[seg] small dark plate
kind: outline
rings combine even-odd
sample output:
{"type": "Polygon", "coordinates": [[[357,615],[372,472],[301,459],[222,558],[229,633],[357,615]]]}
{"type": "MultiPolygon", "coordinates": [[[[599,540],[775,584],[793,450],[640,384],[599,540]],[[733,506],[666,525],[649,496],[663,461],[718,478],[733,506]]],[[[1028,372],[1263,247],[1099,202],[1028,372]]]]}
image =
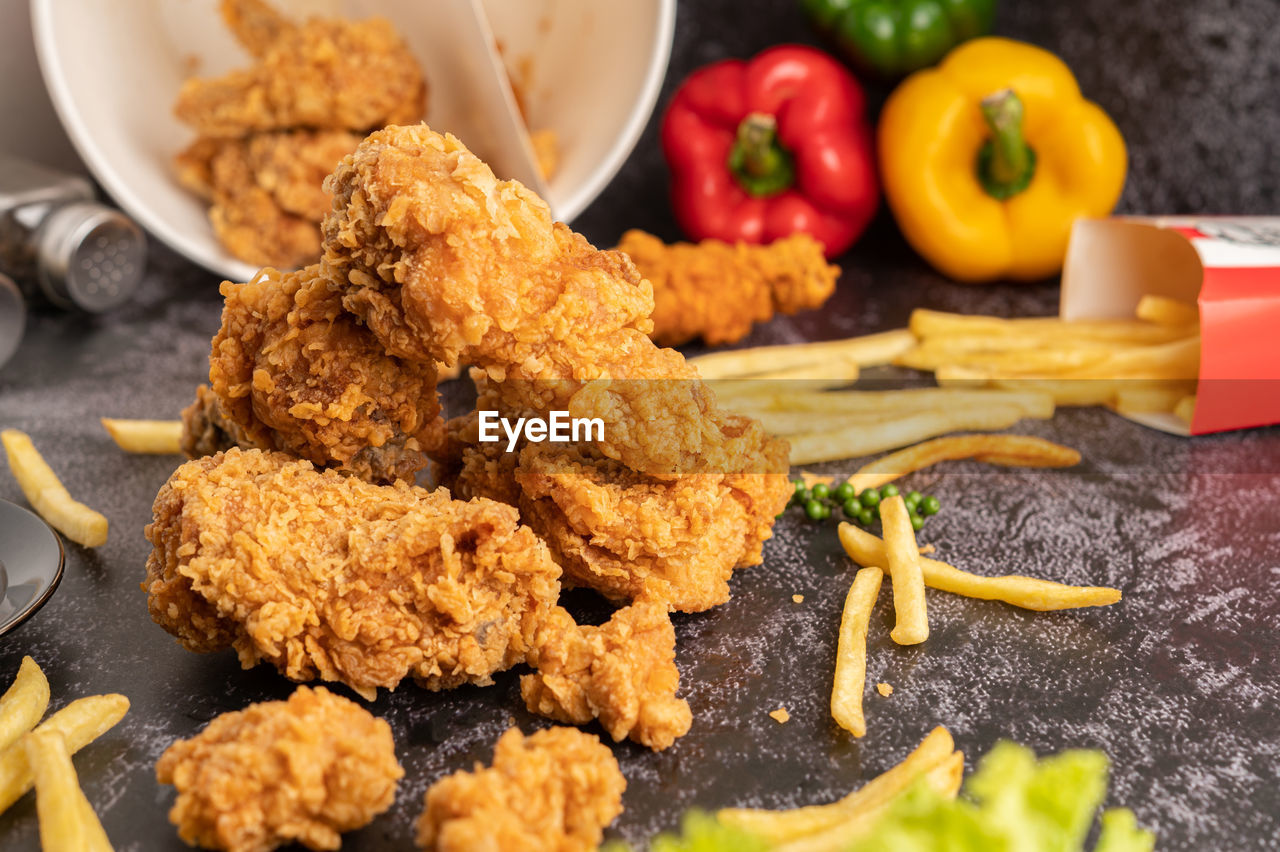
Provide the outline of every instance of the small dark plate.
{"type": "Polygon", "coordinates": [[[25,621],[51,597],[62,577],[64,566],[64,550],[58,535],[37,515],[8,501],[0,500],[0,582],[7,576],[7,586],[0,585],[0,635],[7,633],[25,621]]]}

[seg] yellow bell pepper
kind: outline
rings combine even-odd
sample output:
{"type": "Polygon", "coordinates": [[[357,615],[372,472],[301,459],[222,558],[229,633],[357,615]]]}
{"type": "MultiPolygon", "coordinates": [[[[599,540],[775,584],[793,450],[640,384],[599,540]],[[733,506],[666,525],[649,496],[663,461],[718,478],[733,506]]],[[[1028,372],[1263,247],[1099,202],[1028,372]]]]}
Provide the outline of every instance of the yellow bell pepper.
{"type": "Polygon", "coordinates": [[[878,132],[882,174],[887,200],[902,231],[915,250],[941,272],[958,281],[980,282],[1003,278],[1034,281],[1061,271],[1071,226],[1077,218],[1105,216],[1114,208],[1123,186],[1127,163],[1124,141],[1110,118],[1094,103],[1084,100],[1074,77],[1062,61],[1049,52],[1025,43],[993,37],[972,40],[954,49],[938,67],[914,73],[893,92],[882,113],[878,132]]]}

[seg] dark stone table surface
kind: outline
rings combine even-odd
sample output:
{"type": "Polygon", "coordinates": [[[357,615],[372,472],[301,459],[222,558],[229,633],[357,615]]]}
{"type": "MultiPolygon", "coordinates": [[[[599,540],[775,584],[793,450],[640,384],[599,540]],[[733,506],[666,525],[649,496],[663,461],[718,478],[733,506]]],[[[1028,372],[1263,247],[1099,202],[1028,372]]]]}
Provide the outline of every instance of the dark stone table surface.
{"type": "MultiPolygon", "coordinates": [[[[911,484],[939,495],[945,508],[921,536],[952,563],[980,572],[1021,572],[1064,581],[1118,586],[1125,600],[1110,608],[1045,615],[931,592],[932,636],[924,646],[900,649],[889,642],[889,597],[883,595],[872,624],[867,681],[893,684],[892,697],[867,696],[868,737],[856,742],[832,723],[827,707],[839,613],[852,574],[832,528],[787,516],[766,548],[764,564],[734,576],[732,602],[705,614],[676,616],[683,694],[694,708],[693,731],[660,755],[625,742],[615,748],[629,785],[613,835],[637,841],[673,824],[688,806],[787,806],[831,800],[896,762],[936,724],[948,725],[969,762],[1005,736],[1045,752],[1080,746],[1105,749],[1114,763],[1109,803],[1127,805],[1160,834],[1160,849],[1272,849],[1280,845],[1280,429],[1270,428],[1187,440],[1151,431],[1099,409],[1072,409],[1016,429],[1076,445],[1085,457],[1079,468],[1047,473],[1002,473],[962,463],[917,475],[911,484]],[[792,715],[784,726],[765,715],[781,705],[792,715]]],[[[92,692],[123,691],[133,703],[125,722],[76,757],[80,777],[118,850],[182,849],[165,816],[174,792],[155,783],[152,764],[171,740],[192,735],[218,713],[289,694],[291,685],[266,667],[241,672],[231,651],[203,657],[186,652],[148,618],[140,583],[149,547],[142,535],[153,497],[178,460],[119,453],[98,425],[99,416],[174,417],[202,379],[220,305],[215,278],[158,247],[136,303],[112,315],[92,318],[36,311],[21,350],[0,372],[0,425],[28,430],[73,494],[109,516],[111,539],[96,551],[68,544],[65,580],[51,601],[26,624],[0,640],[0,679],[11,678],[23,653],[35,656],[51,678],[54,706],[92,692]]],[[[1121,208],[1130,213],[1280,213],[1280,5],[1271,0],[1005,1],[996,29],[1055,49],[1075,69],[1085,92],[1113,115],[1130,144],[1131,172],[1121,208]]],[[[759,328],[748,343],[830,338],[901,326],[913,306],[1012,315],[1053,314],[1056,284],[970,288],[947,283],[916,260],[884,214],[845,259],[839,290],[826,309],[759,328]]],[[[409,848],[424,789],[441,775],[490,758],[492,743],[512,719],[526,731],[546,723],[523,712],[514,671],[487,687],[432,694],[407,684],[370,707],[391,723],[406,773],[393,810],[344,841],[347,849],[409,848]]],[[[813,41],[790,2],[698,2],[682,2],[665,98],[683,75],[705,61],[750,54],[779,40],[813,41]]],[[[574,223],[598,244],[609,245],[627,226],[675,238],[653,123],[613,185],[574,223]]],[[[0,848],[37,849],[36,809],[29,796],[0,817],[0,848]]],[[[11,475],[0,471],[0,498],[24,502],[11,475]]]]}

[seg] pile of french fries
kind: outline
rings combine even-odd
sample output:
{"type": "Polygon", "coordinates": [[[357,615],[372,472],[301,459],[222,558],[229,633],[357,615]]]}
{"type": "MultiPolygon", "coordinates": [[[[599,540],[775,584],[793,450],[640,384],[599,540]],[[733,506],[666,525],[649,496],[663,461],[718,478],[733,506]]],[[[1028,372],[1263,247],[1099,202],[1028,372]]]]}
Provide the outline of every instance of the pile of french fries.
{"type": "Polygon", "coordinates": [[[110,729],[124,716],[130,706],[127,698],[117,694],[92,696],[75,700],[40,723],[51,697],[48,681],[40,667],[29,657],[24,657],[14,682],[0,699],[0,814],[34,786],[41,843],[45,852],[108,852],[112,849],[106,834],[79,784],[71,755],[110,729]]]}
{"type": "Polygon", "coordinates": [[[774,852],[838,852],[869,831],[896,799],[920,781],[946,798],[954,798],[960,789],[963,773],[963,754],[955,750],[953,738],[946,728],[938,727],[903,761],[843,798],[830,804],[782,810],[744,809],[723,809],[715,815],[723,824],[737,827],[763,839],[774,852]]]}
{"type": "Polygon", "coordinates": [[[726,407],[750,415],[792,444],[792,464],[806,464],[872,455],[956,431],[999,431],[1025,418],[1049,419],[1057,406],[1108,405],[1125,414],[1173,412],[1190,422],[1201,350],[1197,307],[1161,297],[1147,296],[1139,303],[1133,320],[1069,321],[1056,318],[1002,319],[917,309],[907,328],[843,340],[724,351],[691,359],[726,407]],[[932,372],[939,387],[884,391],[847,390],[864,368],[886,364],[932,372]]]}

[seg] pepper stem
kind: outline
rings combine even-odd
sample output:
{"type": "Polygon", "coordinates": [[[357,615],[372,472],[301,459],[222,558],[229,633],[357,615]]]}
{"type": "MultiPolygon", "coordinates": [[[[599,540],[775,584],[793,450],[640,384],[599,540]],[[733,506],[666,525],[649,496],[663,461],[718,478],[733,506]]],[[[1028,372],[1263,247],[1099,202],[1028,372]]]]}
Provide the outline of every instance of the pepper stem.
{"type": "Polygon", "coordinates": [[[784,191],[793,184],[795,174],[794,157],[778,142],[776,120],[771,114],[751,113],[739,124],[735,141],[730,151],[727,165],[739,185],[752,197],[768,197],[784,191]]]}
{"type": "Polygon", "coordinates": [[[1035,152],[1025,142],[1023,131],[1024,108],[1020,99],[1012,89],[1004,89],[985,98],[980,103],[981,113],[991,132],[991,138],[980,148],[977,164],[977,176],[987,193],[998,200],[1006,200],[1028,188],[1035,171],[1036,161],[1035,152]]]}

